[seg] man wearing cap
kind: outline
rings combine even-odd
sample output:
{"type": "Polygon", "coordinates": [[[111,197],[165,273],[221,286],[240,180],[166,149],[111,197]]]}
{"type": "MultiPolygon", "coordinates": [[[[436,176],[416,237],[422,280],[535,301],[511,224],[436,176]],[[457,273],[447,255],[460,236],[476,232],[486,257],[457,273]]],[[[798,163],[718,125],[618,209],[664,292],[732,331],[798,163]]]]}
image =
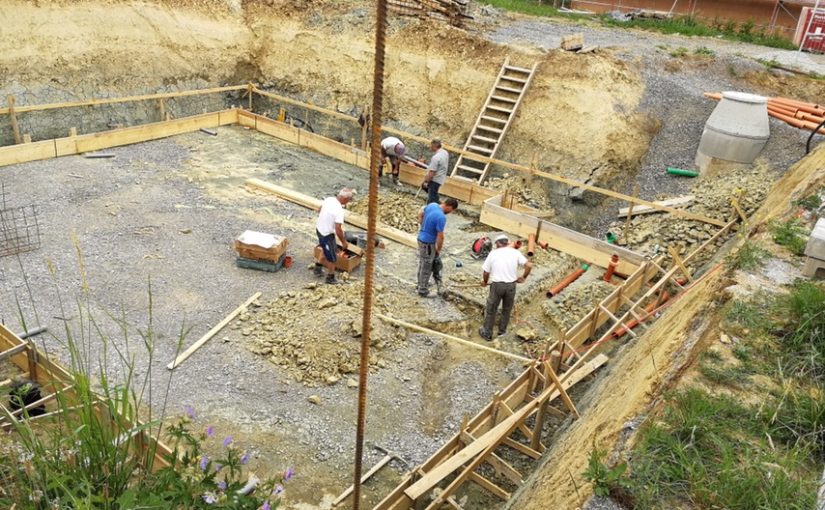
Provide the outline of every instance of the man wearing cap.
{"type": "Polygon", "coordinates": [[[429,281],[433,271],[434,261],[442,249],[444,240],[444,229],[446,225],[446,216],[458,208],[458,202],[453,198],[448,198],[442,203],[432,203],[422,208],[419,214],[420,231],[418,235],[419,261],[417,284],[418,296],[429,297],[429,281]]]}
{"type": "Polygon", "coordinates": [[[326,284],[339,284],[335,277],[335,264],[337,260],[336,236],[345,252],[349,246],[342,228],[344,220],[344,206],[352,200],[355,191],[347,188],[342,188],[335,197],[327,197],[322,204],[316,226],[316,232],[319,244],[323,252],[323,259],[315,264],[315,274],[321,277],[324,273],[322,268],[326,268],[326,284]]]}
{"type": "Polygon", "coordinates": [[[383,176],[383,168],[388,157],[391,164],[391,173],[394,184],[398,185],[398,178],[400,171],[400,161],[405,152],[405,145],[399,138],[390,136],[381,141],[381,160],[379,168],[379,177],[383,176]]]}
{"type": "Polygon", "coordinates": [[[449,161],[449,155],[447,151],[442,148],[442,143],[440,139],[432,139],[430,147],[434,153],[428,166],[428,171],[422,184],[422,188],[428,191],[428,199],[427,203],[440,203],[440,197],[438,192],[440,187],[445,181],[447,176],[449,161]]]}
{"type": "Polygon", "coordinates": [[[492,331],[497,311],[501,302],[502,305],[501,316],[498,329],[498,336],[505,335],[515,300],[516,288],[516,283],[523,283],[532,270],[532,265],[520,251],[509,246],[509,240],[505,234],[495,237],[495,246],[486,259],[482,266],[483,271],[482,286],[490,284],[490,288],[486,305],[484,324],[479,331],[480,336],[486,340],[492,340],[492,331]],[[524,266],[522,275],[518,277],[518,266],[524,266]]]}

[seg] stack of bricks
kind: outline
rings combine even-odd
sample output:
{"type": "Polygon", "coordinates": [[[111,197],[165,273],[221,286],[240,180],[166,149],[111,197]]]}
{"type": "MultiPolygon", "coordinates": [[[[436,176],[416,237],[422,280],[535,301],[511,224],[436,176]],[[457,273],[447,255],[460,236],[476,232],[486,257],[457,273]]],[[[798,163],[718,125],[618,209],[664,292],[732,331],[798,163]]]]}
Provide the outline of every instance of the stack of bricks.
{"type": "Polygon", "coordinates": [[[821,218],[817,222],[806,245],[805,254],[807,258],[803,273],[806,277],[813,278],[825,278],[825,218],[821,218]]]}

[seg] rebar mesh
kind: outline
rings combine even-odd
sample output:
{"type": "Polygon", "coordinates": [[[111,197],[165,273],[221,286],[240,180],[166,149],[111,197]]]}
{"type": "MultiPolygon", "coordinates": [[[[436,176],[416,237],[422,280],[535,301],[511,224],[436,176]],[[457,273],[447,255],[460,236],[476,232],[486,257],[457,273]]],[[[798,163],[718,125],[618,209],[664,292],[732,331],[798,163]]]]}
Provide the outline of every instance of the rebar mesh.
{"type": "Polygon", "coordinates": [[[0,184],[0,257],[10,256],[39,249],[41,242],[40,228],[36,206],[32,205],[13,207],[9,206],[4,185],[0,184]]]}

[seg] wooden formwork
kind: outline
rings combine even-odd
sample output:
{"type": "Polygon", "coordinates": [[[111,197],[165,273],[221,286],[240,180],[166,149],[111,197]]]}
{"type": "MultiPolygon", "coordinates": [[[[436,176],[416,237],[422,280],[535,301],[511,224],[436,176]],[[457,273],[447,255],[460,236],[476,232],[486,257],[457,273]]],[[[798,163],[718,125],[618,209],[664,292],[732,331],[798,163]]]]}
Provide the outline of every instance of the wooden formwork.
{"type": "MultiPolygon", "coordinates": [[[[44,389],[49,389],[50,393],[44,396],[39,400],[25,407],[29,409],[54,402],[59,397],[69,404],[78,401],[74,388],[75,384],[74,378],[70,372],[41,352],[31,340],[22,340],[4,325],[0,324],[0,361],[8,360],[23,372],[20,377],[36,382],[44,389]]],[[[150,468],[155,471],[170,465],[166,459],[173,452],[169,447],[144,430],[135,439],[134,444],[138,445],[144,452],[148,449],[155,453],[150,468]]],[[[59,418],[62,412],[71,412],[71,406],[63,409],[54,410],[41,415],[29,417],[30,422],[59,418]]],[[[95,407],[100,416],[109,416],[117,410],[106,407],[100,399],[95,407]]],[[[12,428],[12,424],[0,419],[0,429],[4,430],[12,428]]],[[[129,430],[136,430],[141,424],[137,421],[129,430]]],[[[18,416],[22,410],[11,414],[18,416]]],[[[2,381],[7,384],[12,381],[2,381]]]]}

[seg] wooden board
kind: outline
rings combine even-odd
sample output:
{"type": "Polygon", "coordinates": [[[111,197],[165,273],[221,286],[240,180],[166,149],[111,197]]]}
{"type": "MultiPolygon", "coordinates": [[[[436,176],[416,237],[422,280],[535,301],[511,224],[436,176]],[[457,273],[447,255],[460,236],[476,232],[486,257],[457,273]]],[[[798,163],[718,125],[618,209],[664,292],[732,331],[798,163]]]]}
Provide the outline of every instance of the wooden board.
{"type": "Polygon", "coordinates": [[[614,245],[535,217],[526,213],[500,207],[501,195],[485,201],[482,207],[480,219],[481,222],[507,232],[526,238],[531,234],[535,234],[541,220],[541,231],[537,240],[541,242],[547,242],[549,247],[571,255],[583,261],[592,263],[604,268],[608,267],[613,253],[618,254],[620,259],[617,271],[623,274],[631,274],[643,263],[644,257],[628,249],[614,245]]]}
{"type": "MultiPolygon", "coordinates": [[[[659,201],[655,201],[656,204],[669,207],[678,207],[690,204],[696,198],[692,195],[688,195],[686,196],[678,197],[671,199],[659,201]]],[[[661,210],[650,206],[640,205],[634,205],[632,211],[633,216],[661,212],[661,210]]],[[[618,217],[627,217],[630,211],[630,207],[623,208],[619,208],[618,217]]]]}
{"type": "MultiPolygon", "coordinates": [[[[19,113],[57,109],[92,106],[161,99],[193,96],[249,89],[247,84],[231,86],[166,93],[153,94],[149,95],[130,96],[117,98],[93,99],[81,101],[23,106],[14,106],[15,113],[19,113]]],[[[0,108],[0,115],[9,114],[9,108],[0,108]]]]}
{"type": "Polygon", "coordinates": [[[118,129],[102,132],[43,141],[20,145],[0,147],[0,166],[53,158],[157,139],[198,130],[202,128],[213,127],[237,123],[237,110],[232,109],[213,113],[199,115],[144,125],[118,129]]]}
{"type": "MultiPolygon", "coordinates": [[[[322,201],[301,193],[270,183],[265,182],[258,179],[248,179],[245,184],[249,187],[274,194],[281,198],[314,210],[316,211],[320,210],[322,201]]],[[[380,236],[400,243],[410,247],[417,248],[418,245],[416,236],[387,225],[378,224],[376,228],[376,234],[380,236]]],[[[346,211],[345,214],[345,222],[363,229],[367,228],[367,218],[363,216],[346,211]]]]}

